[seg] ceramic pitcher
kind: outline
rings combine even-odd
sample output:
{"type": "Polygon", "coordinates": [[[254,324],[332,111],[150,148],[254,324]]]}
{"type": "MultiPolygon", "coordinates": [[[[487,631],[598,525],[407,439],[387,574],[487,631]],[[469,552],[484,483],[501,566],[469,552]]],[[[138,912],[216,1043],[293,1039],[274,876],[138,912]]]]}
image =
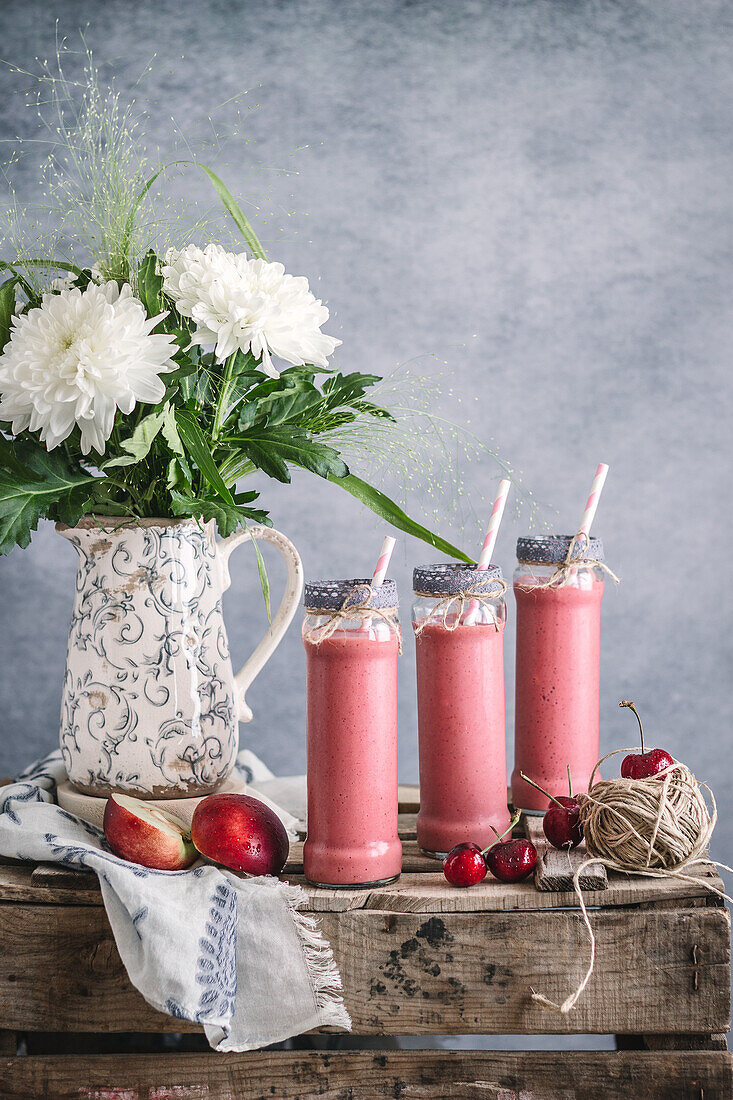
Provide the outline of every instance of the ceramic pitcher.
{"type": "Polygon", "coordinates": [[[59,523],[56,529],[76,547],[79,558],[61,709],[60,743],[69,778],[80,791],[101,797],[118,790],[145,799],[178,798],[212,793],[232,771],[238,748],[238,722],[252,720],[245,693],[280,641],[298,605],[303,584],[300,557],[289,539],[271,528],[256,526],[217,541],[213,523],[201,524],[194,520],[119,520],[106,517],[86,517],[73,529],[59,523]],[[233,549],[252,538],[273,543],[284,557],[287,570],[286,591],[269,629],[239,673],[233,675],[222,611],[221,594],[230,586],[228,559],[233,549]]]}

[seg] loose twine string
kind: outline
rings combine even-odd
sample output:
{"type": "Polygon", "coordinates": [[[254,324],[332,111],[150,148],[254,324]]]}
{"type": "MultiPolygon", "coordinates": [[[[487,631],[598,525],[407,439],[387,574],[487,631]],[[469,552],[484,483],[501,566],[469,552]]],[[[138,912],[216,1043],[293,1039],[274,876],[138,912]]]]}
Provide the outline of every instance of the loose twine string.
{"type": "Polygon", "coordinates": [[[732,871],[727,865],[708,860],[706,850],[717,820],[717,808],[714,796],[707,784],[700,783],[686,766],[678,762],[651,778],[637,780],[620,778],[592,784],[595,773],[605,760],[621,752],[635,751],[622,749],[608,754],[597,763],[590,778],[588,793],[580,798],[580,817],[589,857],[574,872],[573,883],[590,941],[590,958],[587,972],[577,988],[561,1005],[532,990],[532,999],[544,1007],[565,1014],[572,1010],[585,989],[594,971],[596,942],[579,883],[583,871],[592,863],[601,863],[609,870],[663,878],[675,878],[703,887],[724,900],[733,901],[726,893],[699,876],[684,873],[696,866],[712,863],[723,870],[732,871]],[[708,808],[702,790],[708,791],[712,805],[712,814],[708,808]]]}
{"type": "Polygon", "coordinates": [[[366,583],[353,587],[347,594],[340,608],[328,611],[321,608],[305,607],[306,615],[329,615],[325,622],[308,630],[305,635],[306,640],[317,646],[332,636],[342,622],[346,620],[358,621],[365,625],[376,617],[384,621],[398,637],[398,653],[402,655],[402,636],[398,618],[398,606],[392,606],[381,608],[370,607],[369,603],[375,590],[371,584],[366,583]],[[349,603],[352,599],[357,602],[349,603]]]}
{"type": "MultiPolygon", "coordinates": [[[[589,544],[589,536],[586,532],[580,531],[573,535],[565,560],[557,565],[553,573],[547,580],[530,585],[517,584],[518,588],[528,591],[534,591],[541,589],[560,587],[566,583],[573,570],[580,566],[600,568],[617,584],[621,583],[619,577],[602,561],[582,553],[574,557],[575,546],[581,544],[586,551],[589,544]]],[[[530,562],[520,560],[520,564],[554,565],[554,562],[542,562],[538,561],[530,562]]]]}
{"type": "MultiPolygon", "coordinates": [[[[507,590],[506,582],[497,578],[490,582],[495,588],[489,592],[485,589],[486,582],[479,582],[439,600],[429,615],[416,624],[414,629],[415,635],[419,636],[439,610],[443,628],[451,632],[457,629],[466,609],[466,605],[475,600],[488,611],[491,617],[495,630],[499,631],[499,619],[490,601],[503,597],[507,590]],[[449,616],[455,604],[457,613],[453,621],[449,623],[449,616]]],[[[424,591],[415,591],[414,595],[425,598],[434,597],[435,593],[424,591]]]]}

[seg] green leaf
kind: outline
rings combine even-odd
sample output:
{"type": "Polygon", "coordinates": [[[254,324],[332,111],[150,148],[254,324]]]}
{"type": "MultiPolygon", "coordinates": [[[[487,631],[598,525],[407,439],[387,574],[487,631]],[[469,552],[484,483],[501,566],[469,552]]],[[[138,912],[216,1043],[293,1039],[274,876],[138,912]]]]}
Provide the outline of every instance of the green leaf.
{"type": "Polygon", "coordinates": [[[30,472],[19,459],[16,453],[17,444],[1,435],[0,436],[0,466],[10,471],[27,477],[30,472]]]}
{"type": "MultiPolygon", "coordinates": [[[[284,393],[278,394],[274,393],[268,397],[261,400],[256,409],[258,416],[269,428],[295,421],[303,422],[309,414],[318,409],[323,403],[323,396],[315,387],[308,383],[303,382],[296,388],[290,389],[284,393]]],[[[240,417],[240,429],[242,424],[240,417]]]]}
{"type": "Polygon", "coordinates": [[[203,435],[195,415],[189,409],[177,409],[176,414],[176,420],[180,436],[187,451],[197,465],[207,482],[227,504],[234,506],[232,495],[223,480],[214,460],[207,442],[203,435]]]}
{"type": "Polygon", "coordinates": [[[75,274],[77,277],[82,275],[82,269],[73,264],[65,262],[35,258],[29,258],[16,261],[12,263],[0,261],[0,271],[15,271],[15,267],[38,267],[53,270],[62,270],[75,274]]]}
{"type": "Polygon", "coordinates": [[[268,622],[271,622],[271,604],[269,578],[267,573],[265,564],[263,559],[256,539],[252,537],[251,541],[255,551],[261,588],[263,595],[268,622]]]}
{"type": "Polygon", "coordinates": [[[14,545],[27,546],[40,518],[47,515],[74,525],[84,512],[90,493],[90,488],[96,479],[84,471],[71,470],[58,450],[48,452],[44,447],[28,443],[16,444],[16,457],[25,473],[0,469],[0,554],[8,554],[14,545]]]}
{"type": "Polygon", "coordinates": [[[231,193],[221,179],[210,169],[199,162],[195,162],[203,170],[210,180],[225,207],[233,219],[253,255],[257,258],[267,260],[266,255],[250,223],[241,210],[231,193]]]}
{"type": "Polygon", "coordinates": [[[233,504],[230,506],[218,499],[195,497],[174,488],[171,491],[172,510],[174,515],[189,515],[201,519],[205,522],[214,519],[222,537],[226,537],[250,520],[257,523],[272,526],[266,511],[244,507],[233,504]]]}
{"type": "Polygon", "coordinates": [[[157,257],[151,249],[140,263],[138,271],[138,294],[150,319],[165,311],[162,295],[163,277],[157,271],[157,257]]]}
{"type": "Polygon", "coordinates": [[[373,386],[381,380],[380,376],[355,372],[346,375],[338,374],[332,376],[325,380],[322,386],[323,393],[329,398],[329,406],[333,408],[342,405],[351,405],[354,401],[363,396],[367,389],[373,386]]]}
{"type": "Polygon", "coordinates": [[[414,521],[393,501],[381,492],[353,474],[341,478],[331,476],[327,479],[344,489],[369,508],[377,515],[398,529],[419,539],[455,560],[471,563],[475,561],[459,549],[414,521]]]}
{"type": "Polygon", "coordinates": [[[10,338],[12,320],[15,310],[15,292],[17,279],[14,277],[5,281],[0,288],[0,351],[2,351],[10,338]]]}
{"type": "Polygon", "coordinates": [[[325,478],[331,477],[340,478],[348,474],[348,468],[335,449],[314,439],[307,433],[298,431],[291,427],[257,427],[231,441],[238,444],[252,462],[270,476],[284,482],[290,482],[288,464],[296,465],[309,470],[325,478]]]}
{"type": "Polygon", "coordinates": [[[126,257],[132,240],[135,218],[137,213],[145,197],[156,180],[166,169],[166,164],[155,172],[146,182],[136,198],[129,212],[125,225],[123,236],[123,252],[126,257]]]}
{"type": "Polygon", "coordinates": [[[163,421],[161,429],[162,434],[170,449],[176,457],[174,461],[179,468],[189,486],[192,481],[192,474],[178,430],[174,409],[170,404],[166,404],[163,409],[163,421]]]}
{"type": "Polygon", "coordinates": [[[147,456],[154,441],[162,429],[165,418],[165,409],[152,413],[142,419],[135,429],[132,436],[122,441],[120,445],[126,454],[106,461],[100,468],[104,470],[111,468],[136,464],[141,461],[147,456]]]}
{"type": "Polygon", "coordinates": [[[238,429],[243,432],[248,431],[254,424],[259,412],[257,401],[248,401],[242,406],[237,423],[238,429]]]}

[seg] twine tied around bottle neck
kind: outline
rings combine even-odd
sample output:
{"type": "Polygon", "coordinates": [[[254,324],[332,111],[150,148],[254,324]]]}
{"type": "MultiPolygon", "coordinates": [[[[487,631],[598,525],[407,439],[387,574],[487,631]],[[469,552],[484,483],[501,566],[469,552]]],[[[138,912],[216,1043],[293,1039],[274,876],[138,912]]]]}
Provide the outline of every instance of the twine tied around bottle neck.
{"type": "MultiPolygon", "coordinates": [[[[433,618],[439,611],[443,628],[451,632],[458,628],[468,605],[474,602],[479,604],[489,612],[495,629],[498,633],[499,627],[499,618],[491,601],[502,598],[507,590],[507,584],[503,579],[495,578],[489,582],[494,588],[490,591],[486,590],[486,581],[478,581],[464,589],[439,599],[430,614],[414,625],[414,631],[417,638],[433,618]],[[449,616],[455,607],[456,613],[455,618],[450,623],[449,616]]],[[[413,593],[420,598],[435,598],[435,592],[417,591],[413,593]]]]}
{"type": "Polygon", "coordinates": [[[586,987],[594,971],[596,942],[579,882],[582,873],[591,864],[602,863],[608,870],[662,878],[675,878],[704,888],[724,900],[733,901],[729,896],[702,876],[686,873],[705,863],[730,871],[727,865],[708,860],[707,848],[718,817],[714,795],[707,784],[699,782],[684,764],[676,762],[655,776],[643,779],[623,779],[602,780],[591,786],[596,771],[605,760],[622,752],[637,751],[621,749],[608,754],[597,763],[591,776],[588,793],[580,797],[580,815],[588,856],[573,873],[573,884],[590,942],[590,959],[586,974],[574,992],[561,1005],[532,990],[532,999],[544,1007],[565,1014],[573,1009],[586,987]],[[712,813],[708,808],[703,791],[707,791],[711,799],[712,813]]]}
{"type": "Polygon", "coordinates": [[[524,591],[535,591],[539,589],[556,588],[564,585],[577,567],[599,568],[617,584],[621,583],[619,577],[600,559],[590,556],[586,553],[590,540],[589,535],[583,531],[579,531],[572,537],[565,560],[559,563],[547,561],[527,561],[519,560],[519,564],[555,566],[554,571],[547,580],[529,585],[519,583],[515,586],[524,591]],[[581,545],[581,550],[579,554],[575,554],[575,547],[581,545]]]}
{"type": "Polygon", "coordinates": [[[358,621],[365,627],[376,617],[385,622],[398,638],[398,653],[402,655],[402,635],[398,617],[398,606],[379,608],[371,607],[370,603],[373,593],[373,585],[365,583],[353,587],[347,594],[340,608],[329,610],[321,608],[304,606],[305,614],[322,617],[327,616],[326,621],[308,630],[304,635],[306,640],[313,644],[317,645],[330,638],[344,621],[358,621]]]}

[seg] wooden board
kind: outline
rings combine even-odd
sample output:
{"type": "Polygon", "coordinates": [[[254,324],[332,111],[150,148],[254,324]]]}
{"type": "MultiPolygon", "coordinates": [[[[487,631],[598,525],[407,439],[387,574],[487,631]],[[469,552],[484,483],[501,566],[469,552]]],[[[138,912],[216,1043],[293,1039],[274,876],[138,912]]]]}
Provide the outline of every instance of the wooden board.
{"type": "MultiPolygon", "coordinates": [[[[589,857],[584,842],[574,849],[562,851],[551,846],[545,837],[541,817],[525,816],[523,820],[523,828],[526,836],[536,847],[538,854],[538,861],[535,869],[534,880],[537,889],[544,892],[573,891],[573,877],[576,871],[589,857]]],[[[608,877],[606,869],[601,863],[594,863],[585,868],[579,879],[579,886],[584,891],[606,890],[608,884],[608,877]]]]}
{"type": "MultiPolygon", "coordinates": [[[[328,890],[309,886],[302,875],[302,860],[295,845],[284,877],[303,886],[308,896],[307,907],[316,912],[362,909],[414,912],[502,911],[578,907],[578,900],[574,892],[539,892],[532,881],[511,885],[501,884],[490,876],[482,883],[469,889],[453,888],[445,881],[438,862],[420,855],[415,841],[405,840],[403,844],[405,872],[393,885],[366,890],[328,890]]],[[[49,864],[33,865],[17,862],[0,864],[0,902],[102,906],[97,877],[93,872],[76,871],[49,864]]],[[[721,904],[705,887],[706,882],[723,888],[713,864],[704,864],[699,870],[699,885],[675,879],[664,880],[636,875],[610,874],[606,891],[585,891],[586,905],[610,907],[643,905],[661,907],[683,901],[687,905],[721,904]]]]}
{"type": "MultiPolygon", "coordinates": [[[[357,1034],[654,1033],[714,1033],[727,1031],[730,1017],[730,925],[727,910],[715,907],[643,910],[603,909],[592,913],[598,960],[595,974],[576,1010],[562,1017],[533,1003],[532,987],[560,1001],[572,990],[586,969],[589,942],[577,912],[563,910],[527,912],[401,913],[363,909],[322,913],[321,925],[333,948],[344,984],[345,998],[357,1034]]],[[[104,910],[97,906],[0,905],[0,1022],[6,1029],[57,1031],[190,1031],[196,1026],[161,1014],[149,1007],[131,985],[117,953],[104,910]]]]}
{"type": "Polygon", "coordinates": [[[514,1052],[415,1050],[408,1051],[294,1052],[254,1052],[236,1055],[197,1054],[76,1057],[23,1057],[0,1063],[0,1099],[23,1100],[39,1095],[53,1100],[234,1100],[262,1100],[266,1097],[281,1100],[377,1100],[381,1097],[448,1098],[455,1100],[600,1100],[715,1100],[729,1100],[731,1093],[731,1056],[725,1053],[677,1052],[666,1053],[632,1052],[514,1052]]]}

